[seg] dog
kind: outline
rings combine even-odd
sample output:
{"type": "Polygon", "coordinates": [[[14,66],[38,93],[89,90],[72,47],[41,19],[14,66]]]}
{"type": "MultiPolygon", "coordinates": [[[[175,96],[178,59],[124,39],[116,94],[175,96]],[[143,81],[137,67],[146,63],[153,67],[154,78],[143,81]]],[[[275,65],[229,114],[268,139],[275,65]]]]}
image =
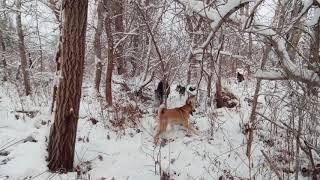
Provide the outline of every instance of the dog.
{"type": "Polygon", "coordinates": [[[177,85],[176,90],[180,95],[180,100],[181,98],[181,97],[185,95],[186,89],[186,87],[179,85],[177,85]]]}
{"type": "Polygon", "coordinates": [[[178,123],[183,125],[188,131],[192,131],[194,134],[198,135],[198,133],[191,127],[189,122],[190,114],[195,111],[196,101],[196,96],[191,96],[186,100],[186,104],[184,106],[176,108],[171,109],[167,109],[165,105],[164,104],[160,105],[158,112],[159,126],[158,131],[155,136],[154,139],[155,144],[157,144],[159,139],[160,134],[166,131],[168,124],[174,123],[178,123]]]}
{"type": "Polygon", "coordinates": [[[164,81],[160,81],[158,84],[157,89],[155,91],[155,95],[156,99],[160,102],[161,105],[163,102],[163,97],[166,93],[167,98],[169,96],[170,92],[170,87],[167,81],[163,82],[164,81]]]}
{"type": "Polygon", "coordinates": [[[239,83],[243,81],[244,81],[244,75],[239,72],[237,72],[237,79],[239,83]]]}

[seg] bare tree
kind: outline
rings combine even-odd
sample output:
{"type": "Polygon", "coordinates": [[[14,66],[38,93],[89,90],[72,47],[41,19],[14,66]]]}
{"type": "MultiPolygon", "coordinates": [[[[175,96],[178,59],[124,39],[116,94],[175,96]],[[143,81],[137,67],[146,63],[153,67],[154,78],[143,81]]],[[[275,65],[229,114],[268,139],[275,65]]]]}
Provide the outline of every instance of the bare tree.
{"type": "Polygon", "coordinates": [[[17,28],[17,32],[19,40],[19,50],[21,61],[21,67],[23,78],[23,82],[26,96],[31,95],[31,86],[29,74],[27,59],[24,38],[23,30],[21,20],[21,0],[16,0],[17,13],[16,18],[17,28]]]}
{"type": "Polygon", "coordinates": [[[102,70],[102,64],[101,41],[101,37],[103,30],[104,17],[105,9],[103,2],[103,0],[98,0],[97,3],[97,10],[96,8],[97,14],[97,22],[95,30],[94,43],[95,62],[95,88],[97,92],[100,92],[100,86],[102,70]]]}
{"type": "Polygon", "coordinates": [[[114,26],[115,31],[118,35],[116,36],[118,37],[117,40],[118,40],[117,47],[115,47],[115,57],[117,72],[119,75],[123,74],[125,71],[125,65],[124,56],[123,41],[121,41],[122,38],[124,34],[125,29],[124,24],[124,18],[123,20],[124,14],[124,0],[112,0],[112,4],[113,8],[112,8],[114,16],[115,16],[114,21],[115,19],[115,28],[114,26]]]}
{"type": "Polygon", "coordinates": [[[8,76],[7,72],[8,72],[7,68],[6,55],[6,45],[4,40],[2,31],[0,29],[0,40],[2,55],[1,59],[1,63],[0,63],[2,66],[4,70],[3,79],[3,81],[7,81],[8,80],[8,76]]]}
{"type": "Polygon", "coordinates": [[[108,106],[112,106],[112,77],[114,66],[114,44],[112,32],[112,19],[111,21],[112,15],[112,10],[108,0],[104,0],[104,4],[107,8],[107,14],[105,18],[105,28],[107,36],[107,43],[108,47],[107,52],[107,58],[108,62],[107,63],[106,82],[106,87],[105,91],[106,101],[108,106]]]}
{"type": "Polygon", "coordinates": [[[66,0],[62,3],[63,15],[62,41],[61,48],[61,69],[59,83],[56,96],[56,108],[54,118],[54,122],[51,128],[48,149],[48,159],[49,161],[48,166],[51,171],[73,171],[73,165],[75,146],[78,119],[81,95],[81,89],[84,65],[85,51],[85,43],[87,20],[88,1],[86,0],[80,1],[66,0]]]}

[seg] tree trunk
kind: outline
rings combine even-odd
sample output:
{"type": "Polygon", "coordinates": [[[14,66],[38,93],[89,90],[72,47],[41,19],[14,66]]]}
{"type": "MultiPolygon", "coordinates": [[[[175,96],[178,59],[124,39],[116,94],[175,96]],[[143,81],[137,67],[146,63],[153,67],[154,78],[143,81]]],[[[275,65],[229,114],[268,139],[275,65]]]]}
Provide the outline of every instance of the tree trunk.
{"type": "MultiPolygon", "coordinates": [[[[43,60],[43,52],[42,45],[42,41],[39,28],[39,21],[38,12],[36,12],[36,31],[38,38],[39,45],[40,61],[40,72],[43,72],[44,71],[43,60]]],[[[36,5],[37,9],[39,8],[38,5],[38,1],[36,1],[36,5]]]]}
{"type": "Polygon", "coordinates": [[[1,65],[2,63],[4,73],[3,76],[2,80],[5,81],[9,80],[8,79],[8,72],[7,68],[6,55],[6,46],[3,36],[1,29],[0,31],[0,41],[2,54],[2,58],[1,62],[2,60],[1,65]]]}
{"type": "Polygon", "coordinates": [[[19,50],[21,61],[21,67],[23,78],[23,83],[25,88],[25,92],[26,96],[31,95],[31,86],[27,61],[26,51],[24,42],[24,38],[22,26],[21,19],[21,11],[20,13],[21,7],[21,0],[16,0],[16,8],[18,9],[16,17],[17,28],[17,32],[19,40],[19,50]]]}
{"type": "MultiPolygon", "coordinates": [[[[122,0],[113,0],[113,8],[115,19],[115,31],[118,35],[117,37],[117,41],[120,41],[123,36],[124,30],[123,14],[124,8],[123,9],[124,3],[124,1],[122,0]]],[[[118,74],[120,75],[124,73],[125,71],[124,50],[123,52],[123,42],[120,42],[117,46],[115,50],[115,55],[114,59],[116,60],[116,65],[118,74]]]]}
{"type": "MultiPolygon", "coordinates": [[[[55,74],[56,78],[59,78],[60,74],[61,65],[60,61],[61,55],[62,37],[61,30],[60,28],[60,32],[58,45],[56,54],[54,60],[55,58],[56,66],[56,72],[55,74]]],[[[56,79],[53,86],[52,102],[51,105],[51,113],[53,113],[55,105],[57,91],[58,87],[57,88],[58,82],[58,80],[56,79]]]]}
{"type": "Polygon", "coordinates": [[[85,51],[85,43],[87,19],[88,0],[75,1],[71,0],[65,0],[63,6],[63,26],[62,33],[61,56],[61,74],[56,96],[56,109],[54,117],[54,123],[51,128],[48,149],[49,170],[54,172],[58,171],[61,172],[72,171],[74,158],[75,144],[79,111],[81,95],[81,89],[84,65],[85,51]]]}
{"type": "Polygon", "coordinates": [[[107,12],[108,12],[106,17],[105,18],[105,28],[107,36],[108,51],[107,49],[108,55],[107,54],[108,60],[107,66],[106,81],[106,91],[105,89],[106,101],[108,106],[112,106],[112,82],[113,64],[113,57],[114,59],[113,50],[113,40],[111,24],[111,17],[112,19],[111,13],[111,9],[108,5],[107,0],[104,0],[104,3],[107,8],[108,6],[107,12]]]}
{"type": "Polygon", "coordinates": [[[218,63],[218,71],[216,87],[216,102],[217,108],[221,108],[223,107],[222,90],[222,85],[221,78],[222,74],[221,57],[219,57],[219,53],[222,49],[223,51],[224,36],[222,31],[221,30],[221,35],[220,40],[221,46],[217,55],[218,63]]]}
{"type": "MultiPolygon", "coordinates": [[[[249,122],[249,126],[247,138],[247,146],[246,155],[248,158],[249,163],[249,168],[250,180],[251,178],[251,165],[252,161],[251,152],[254,135],[254,131],[256,124],[256,111],[259,94],[261,83],[262,80],[261,79],[257,79],[257,81],[253,99],[251,112],[249,122]]],[[[267,45],[267,46],[265,49],[261,62],[260,68],[263,69],[265,65],[269,54],[271,50],[271,45],[267,45]]]]}
{"type": "MultiPolygon", "coordinates": [[[[320,44],[320,18],[317,23],[312,27],[312,31],[314,39],[311,39],[310,48],[310,59],[311,63],[320,64],[320,58],[319,54],[320,44]]],[[[319,73],[320,75],[320,72],[319,73]]]]}
{"type": "Polygon", "coordinates": [[[95,30],[94,43],[95,62],[95,88],[97,92],[100,92],[100,86],[102,70],[102,64],[101,45],[101,35],[103,31],[103,21],[105,10],[104,6],[103,5],[103,0],[98,0],[97,7],[97,25],[95,30]]]}

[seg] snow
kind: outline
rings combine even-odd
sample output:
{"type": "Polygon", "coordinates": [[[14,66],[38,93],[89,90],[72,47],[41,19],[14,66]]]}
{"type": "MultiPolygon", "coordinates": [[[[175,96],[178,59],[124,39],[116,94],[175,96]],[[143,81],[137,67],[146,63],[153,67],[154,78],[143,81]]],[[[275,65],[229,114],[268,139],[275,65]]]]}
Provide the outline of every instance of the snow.
{"type": "Polygon", "coordinates": [[[316,8],[314,11],[314,16],[312,16],[312,18],[306,22],[306,25],[309,26],[313,26],[317,24],[319,20],[320,16],[320,8],[316,8]]]}
{"type": "Polygon", "coordinates": [[[95,56],[95,64],[102,63],[102,61],[99,57],[95,56]]]}
{"type": "MultiPolygon", "coordinates": [[[[223,174],[224,170],[230,170],[233,176],[248,177],[247,159],[245,155],[246,146],[245,137],[241,132],[240,123],[248,117],[249,107],[244,104],[239,109],[209,109],[207,113],[200,109],[191,119],[192,124],[198,129],[199,136],[192,134],[190,138],[186,136],[186,131],[183,127],[178,125],[170,127],[162,136],[173,141],[161,148],[161,159],[162,169],[170,173],[173,179],[216,179],[223,174]],[[209,135],[212,131],[213,136],[209,135]]],[[[160,146],[154,146],[153,137],[157,123],[154,114],[148,113],[144,115],[139,126],[135,128],[128,128],[115,132],[112,128],[106,129],[104,120],[99,113],[99,104],[94,97],[87,96],[93,90],[89,88],[83,92],[78,126],[75,161],[74,165],[86,170],[86,162],[90,161],[91,170],[80,177],[87,179],[89,175],[91,179],[111,178],[120,179],[144,179],[148,180],[159,179],[159,169],[156,175],[154,169],[160,146]],[[95,125],[87,120],[92,117],[100,121],[95,125]]],[[[12,146],[3,149],[11,153],[7,156],[0,156],[0,162],[7,158],[10,160],[5,164],[0,164],[0,178],[7,176],[11,179],[22,179],[26,177],[37,179],[75,179],[77,175],[73,172],[59,175],[48,172],[45,159],[47,155],[46,148],[49,131],[48,121],[52,118],[49,112],[49,102],[45,107],[37,105],[33,102],[27,102],[30,110],[40,110],[34,119],[20,113],[20,117],[17,121],[15,117],[17,108],[16,103],[11,103],[14,92],[12,86],[7,85],[0,88],[0,114],[2,118],[0,125],[1,146],[7,143],[12,146]],[[37,142],[24,142],[13,143],[24,139],[31,135],[37,142]]],[[[185,102],[186,97],[180,98],[177,92],[172,91],[168,100],[168,108],[180,106],[185,102]]],[[[243,87],[236,88],[237,84],[231,85],[230,89],[240,89],[236,92],[240,98],[243,87]]],[[[260,153],[256,153],[254,163],[259,165],[260,153]]],[[[260,145],[256,143],[255,148],[259,149],[260,145]]],[[[147,109],[151,113],[151,106],[147,109]]]]}
{"type": "Polygon", "coordinates": [[[214,36],[217,31],[220,27],[223,21],[228,15],[232,15],[230,13],[242,4],[244,4],[250,2],[255,2],[255,0],[235,0],[229,1],[222,5],[218,5],[217,4],[215,8],[213,8],[202,1],[190,0],[178,0],[178,1],[186,6],[188,11],[196,13],[203,17],[204,17],[212,21],[210,24],[212,30],[209,34],[206,39],[199,48],[202,49],[206,47],[214,36]]]}
{"type": "Polygon", "coordinates": [[[282,73],[280,72],[282,71],[268,70],[269,71],[265,70],[258,70],[254,75],[254,77],[268,80],[278,80],[287,79],[286,75],[282,73]]]}
{"type": "MultiPolygon", "coordinates": [[[[305,81],[310,82],[316,85],[316,86],[320,86],[320,78],[318,74],[314,71],[304,68],[303,69],[299,63],[293,61],[297,61],[290,58],[287,50],[286,45],[287,44],[286,40],[270,28],[261,29],[261,26],[257,26],[254,28],[252,28],[252,31],[262,35],[269,36],[271,36],[272,40],[276,47],[279,52],[280,56],[279,60],[280,60],[283,66],[283,70],[290,75],[293,75],[297,80],[307,82],[305,81]]],[[[289,26],[288,31],[290,28],[289,26]]],[[[278,72],[277,75],[279,76],[278,72]]],[[[270,77],[270,72],[269,75],[270,77]]]]}

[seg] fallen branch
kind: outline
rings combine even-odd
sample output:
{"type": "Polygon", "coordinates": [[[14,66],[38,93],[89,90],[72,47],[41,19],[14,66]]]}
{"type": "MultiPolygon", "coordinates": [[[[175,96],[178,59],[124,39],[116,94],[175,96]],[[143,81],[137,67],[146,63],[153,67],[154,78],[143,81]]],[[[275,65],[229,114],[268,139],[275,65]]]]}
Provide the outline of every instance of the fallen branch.
{"type": "Polygon", "coordinates": [[[122,88],[124,88],[124,90],[128,92],[131,91],[130,87],[124,82],[113,80],[111,81],[115,84],[117,84],[121,85],[122,88]]]}

